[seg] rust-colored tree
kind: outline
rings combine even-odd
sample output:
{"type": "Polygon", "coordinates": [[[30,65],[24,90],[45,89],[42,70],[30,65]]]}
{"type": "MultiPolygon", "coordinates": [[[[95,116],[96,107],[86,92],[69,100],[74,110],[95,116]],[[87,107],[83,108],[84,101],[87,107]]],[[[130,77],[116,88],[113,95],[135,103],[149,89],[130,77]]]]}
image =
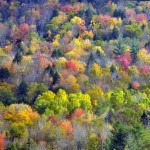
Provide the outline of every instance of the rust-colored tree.
{"type": "Polygon", "coordinates": [[[30,29],[28,24],[24,23],[22,24],[21,25],[17,27],[18,26],[14,26],[12,27],[11,36],[13,41],[15,42],[22,41],[28,38],[29,33],[29,29],[30,29]]]}
{"type": "Polygon", "coordinates": [[[5,135],[6,134],[2,133],[0,135],[0,150],[4,150],[5,142],[5,135]]]}

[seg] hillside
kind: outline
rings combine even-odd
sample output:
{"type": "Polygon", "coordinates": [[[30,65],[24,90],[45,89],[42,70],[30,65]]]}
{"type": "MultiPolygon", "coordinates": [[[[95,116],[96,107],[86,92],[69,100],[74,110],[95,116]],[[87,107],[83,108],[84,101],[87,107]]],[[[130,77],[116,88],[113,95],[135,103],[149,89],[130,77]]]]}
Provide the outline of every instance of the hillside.
{"type": "Polygon", "coordinates": [[[0,0],[0,150],[101,150],[150,150],[150,1],[110,0],[0,0]]]}

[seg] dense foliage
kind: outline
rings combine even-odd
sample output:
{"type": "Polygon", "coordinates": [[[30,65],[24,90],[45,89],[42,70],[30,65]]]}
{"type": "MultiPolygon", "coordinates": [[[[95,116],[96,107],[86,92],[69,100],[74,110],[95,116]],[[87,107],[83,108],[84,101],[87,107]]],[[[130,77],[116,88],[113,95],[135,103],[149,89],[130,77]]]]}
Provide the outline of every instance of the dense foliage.
{"type": "Polygon", "coordinates": [[[150,10],[150,1],[110,0],[0,0],[0,150],[39,150],[43,149],[54,150],[82,150],[143,150],[150,150],[150,10]]]}

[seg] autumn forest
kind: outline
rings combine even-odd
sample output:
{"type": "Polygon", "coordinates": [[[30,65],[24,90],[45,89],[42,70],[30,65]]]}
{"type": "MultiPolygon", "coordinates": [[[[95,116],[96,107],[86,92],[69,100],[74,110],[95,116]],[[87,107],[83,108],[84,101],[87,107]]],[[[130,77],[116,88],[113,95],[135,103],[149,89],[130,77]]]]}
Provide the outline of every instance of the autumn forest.
{"type": "Polygon", "coordinates": [[[130,0],[0,0],[0,150],[150,150],[150,1],[130,0]]]}

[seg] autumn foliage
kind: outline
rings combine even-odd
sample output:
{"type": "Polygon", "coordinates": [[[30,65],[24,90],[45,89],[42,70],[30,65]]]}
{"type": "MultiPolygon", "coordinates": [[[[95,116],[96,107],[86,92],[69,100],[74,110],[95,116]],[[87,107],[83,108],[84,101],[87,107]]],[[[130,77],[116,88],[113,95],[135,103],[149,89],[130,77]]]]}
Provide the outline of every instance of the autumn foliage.
{"type": "Polygon", "coordinates": [[[29,29],[30,29],[28,24],[24,23],[19,26],[17,27],[18,26],[14,26],[12,29],[11,37],[12,35],[12,40],[15,42],[19,40],[23,41],[24,40],[28,38],[29,33],[29,29]]]}
{"type": "Polygon", "coordinates": [[[66,68],[71,71],[76,71],[77,69],[76,65],[72,62],[70,61],[66,61],[65,64],[66,68]]]}
{"type": "Polygon", "coordinates": [[[4,150],[5,146],[5,135],[6,134],[2,133],[0,135],[0,150],[4,150]]]}
{"type": "Polygon", "coordinates": [[[129,66],[131,62],[131,57],[130,53],[126,51],[123,55],[119,56],[115,56],[115,58],[118,62],[122,63],[120,64],[125,68],[123,69],[128,69],[129,66]]]}

